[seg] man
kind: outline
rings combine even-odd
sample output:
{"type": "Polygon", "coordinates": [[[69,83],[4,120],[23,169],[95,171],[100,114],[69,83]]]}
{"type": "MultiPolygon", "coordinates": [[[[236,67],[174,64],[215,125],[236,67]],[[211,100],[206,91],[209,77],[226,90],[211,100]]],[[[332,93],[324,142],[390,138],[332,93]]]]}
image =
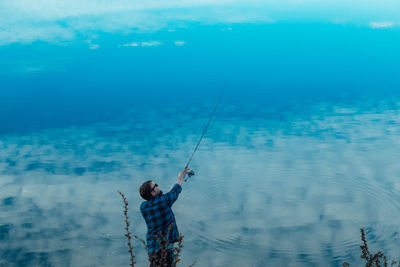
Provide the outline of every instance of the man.
{"type": "Polygon", "coordinates": [[[157,184],[150,180],[143,183],[140,188],[140,194],[145,201],[141,204],[140,209],[143,216],[146,222],[148,230],[146,236],[146,241],[149,255],[150,265],[151,267],[158,266],[172,266],[174,259],[173,243],[178,241],[179,234],[176,223],[172,207],[173,204],[177,199],[182,190],[182,182],[185,177],[190,171],[189,169],[184,169],[179,174],[177,180],[168,193],[164,194],[160,189],[157,184]]]}

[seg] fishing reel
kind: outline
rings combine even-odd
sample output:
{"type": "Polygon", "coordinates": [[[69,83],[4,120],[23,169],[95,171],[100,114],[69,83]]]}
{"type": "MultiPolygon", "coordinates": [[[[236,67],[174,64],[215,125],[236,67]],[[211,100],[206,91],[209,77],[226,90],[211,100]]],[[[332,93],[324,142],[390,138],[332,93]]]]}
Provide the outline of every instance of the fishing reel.
{"type": "Polygon", "coordinates": [[[190,178],[195,175],[195,172],[193,170],[189,170],[191,171],[187,173],[187,176],[184,181],[186,182],[188,178],[190,178]]]}

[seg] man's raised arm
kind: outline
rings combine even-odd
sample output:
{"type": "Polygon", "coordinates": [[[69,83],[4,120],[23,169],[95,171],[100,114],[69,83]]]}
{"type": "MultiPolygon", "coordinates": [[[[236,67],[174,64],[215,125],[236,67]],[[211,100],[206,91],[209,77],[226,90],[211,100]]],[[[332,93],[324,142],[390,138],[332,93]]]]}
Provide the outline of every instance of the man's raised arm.
{"type": "Polygon", "coordinates": [[[190,169],[184,169],[179,173],[178,178],[176,182],[171,188],[169,192],[165,194],[165,196],[167,199],[169,203],[169,205],[171,205],[175,202],[178,197],[178,196],[182,189],[181,186],[182,182],[186,175],[186,174],[190,172],[190,169]],[[179,186],[176,185],[178,184],[179,186]]]}

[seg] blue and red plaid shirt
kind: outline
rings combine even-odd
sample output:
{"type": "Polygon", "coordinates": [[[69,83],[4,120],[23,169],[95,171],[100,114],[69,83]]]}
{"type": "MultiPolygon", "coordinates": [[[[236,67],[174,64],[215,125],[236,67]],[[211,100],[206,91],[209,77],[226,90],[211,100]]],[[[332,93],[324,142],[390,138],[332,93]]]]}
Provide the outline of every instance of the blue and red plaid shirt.
{"type": "MultiPolygon", "coordinates": [[[[177,199],[182,190],[181,186],[177,182],[173,187],[167,194],[158,195],[151,199],[142,203],[140,207],[141,212],[146,222],[148,230],[146,236],[146,241],[149,253],[161,250],[160,245],[159,247],[160,238],[166,238],[167,236],[170,225],[172,224],[171,229],[169,235],[169,244],[171,245],[178,240],[179,234],[176,223],[173,211],[172,210],[172,205],[177,199]]],[[[161,243],[164,247],[165,242],[161,243]]]]}

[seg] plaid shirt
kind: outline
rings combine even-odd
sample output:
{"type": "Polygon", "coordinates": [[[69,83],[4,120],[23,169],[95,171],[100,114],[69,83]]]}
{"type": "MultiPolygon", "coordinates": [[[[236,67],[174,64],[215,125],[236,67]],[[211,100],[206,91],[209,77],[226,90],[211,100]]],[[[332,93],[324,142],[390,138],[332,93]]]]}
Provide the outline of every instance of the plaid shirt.
{"type": "Polygon", "coordinates": [[[173,211],[171,209],[174,202],[177,200],[178,196],[182,190],[181,186],[179,184],[175,184],[171,190],[168,193],[156,196],[149,200],[142,203],[140,207],[141,212],[146,222],[148,230],[146,236],[146,241],[149,253],[161,250],[159,244],[159,240],[160,236],[167,237],[169,227],[172,223],[172,227],[169,236],[169,244],[171,245],[178,240],[179,234],[176,223],[173,211]]]}

